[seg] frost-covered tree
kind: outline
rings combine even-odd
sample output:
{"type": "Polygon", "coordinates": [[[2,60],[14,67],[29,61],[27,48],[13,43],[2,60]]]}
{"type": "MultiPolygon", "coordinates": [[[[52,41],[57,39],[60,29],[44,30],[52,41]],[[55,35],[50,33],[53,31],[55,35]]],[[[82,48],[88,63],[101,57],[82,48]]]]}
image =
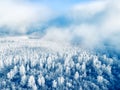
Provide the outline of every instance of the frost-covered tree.
{"type": "Polygon", "coordinates": [[[77,80],[79,77],[79,73],[77,71],[74,76],[75,79],[77,80]]]}
{"type": "Polygon", "coordinates": [[[57,86],[57,81],[55,80],[53,80],[52,85],[53,88],[56,88],[57,86]]]}
{"type": "Polygon", "coordinates": [[[33,90],[37,90],[37,85],[36,87],[35,79],[33,75],[32,74],[29,78],[28,82],[28,86],[32,88],[33,90]]]}
{"type": "Polygon", "coordinates": [[[45,84],[45,78],[40,74],[38,78],[38,83],[40,86],[44,86],[45,84]]]}
{"type": "Polygon", "coordinates": [[[12,79],[18,71],[17,66],[14,66],[14,68],[10,70],[11,71],[7,73],[7,77],[8,79],[12,79]]]}
{"type": "Polygon", "coordinates": [[[8,79],[12,79],[14,77],[15,73],[12,69],[8,74],[7,72],[7,77],[8,79]]]}
{"type": "Polygon", "coordinates": [[[27,81],[27,77],[28,76],[24,75],[22,76],[21,77],[21,85],[25,85],[27,81]]]}
{"type": "Polygon", "coordinates": [[[22,64],[19,69],[21,71],[19,71],[21,76],[25,75],[26,71],[24,65],[22,64]]]}
{"type": "Polygon", "coordinates": [[[63,84],[65,79],[64,78],[63,76],[59,77],[58,78],[58,84],[61,85],[63,84]]]}
{"type": "Polygon", "coordinates": [[[72,84],[70,82],[66,82],[66,86],[70,88],[71,86],[72,88],[72,84]]]}
{"type": "Polygon", "coordinates": [[[98,82],[102,83],[103,81],[103,77],[101,76],[97,76],[97,78],[98,82]]]}

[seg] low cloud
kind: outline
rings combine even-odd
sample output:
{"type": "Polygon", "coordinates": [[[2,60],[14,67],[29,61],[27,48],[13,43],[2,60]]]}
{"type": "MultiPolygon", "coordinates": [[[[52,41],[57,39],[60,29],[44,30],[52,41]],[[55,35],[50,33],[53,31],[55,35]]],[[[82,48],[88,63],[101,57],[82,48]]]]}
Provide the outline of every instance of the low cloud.
{"type": "MultiPolygon", "coordinates": [[[[52,29],[51,31],[51,27],[47,29],[47,34],[42,38],[46,37],[50,38],[56,41],[60,39],[67,42],[68,41],[78,43],[79,41],[80,45],[82,45],[86,47],[94,48],[95,47],[100,47],[104,45],[105,43],[109,42],[110,45],[113,45],[114,43],[114,46],[119,47],[119,41],[118,41],[120,37],[119,38],[120,28],[120,13],[119,1],[115,2],[111,1],[93,1],[89,3],[79,4],[78,4],[72,7],[71,8],[64,16],[67,17],[68,20],[72,22],[69,26],[63,27],[58,27],[55,29],[54,30],[52,25],[52,29]],[[54,38],[51,38],[52,37],[54,38]]],[[[55,25],[54,27],[56,27],[55,25]]]]}
{"type": "Polygon", "coordinates": [[[47,7],[43,5],[37,4],[32,4],[28,2],[22,1],[20,2],[19,0],[17,1],[12,0],[8,0],[6,1],[0,1],[0,27],[7,28],[9,29],[7,30],[11,30],[11,32],[25,33],[26,32],[28,27],[32,24],[34,24],[38,22],[40,23],[41,22],[45,22],[43,21],[48,20],[51,12],[51,10],[47,7]]]}

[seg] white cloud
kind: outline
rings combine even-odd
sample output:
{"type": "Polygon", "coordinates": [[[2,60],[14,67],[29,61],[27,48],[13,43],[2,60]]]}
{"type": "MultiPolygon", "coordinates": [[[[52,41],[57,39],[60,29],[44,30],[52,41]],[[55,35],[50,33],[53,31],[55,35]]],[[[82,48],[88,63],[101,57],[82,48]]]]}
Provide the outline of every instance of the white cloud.
{"type": "Polygon", "coordinates": [[[74,18],[75,19],[76,17],[76,20],[81,19],[88,19],[92,17],[96,14],[106,9],[106,6],[107,2],[103,1],[91,1],[93,2],[85,3],[80,3],[75,5],[71,8],[71,12],[70,16],[74,18]]]}
{"type": "Polygon", "coordinates": [[[94,45],[98,44],[99,40],[100,42],[99,36],[100,38],[99,33],[99,31],[97,31],[97,27],[94,25],[90,25],[85,23],[84,25],[84,23],[78,26],[74,26],[73,36],[74,35],[73,37],[77,36],[79,36],[77,37],[82,39],[81,44],[87,47],[96,46],[94,45]]]}
{"type": "MultiPolygon", "coordinates": [[[[61,42],[67,42],[72,41],[73,43],[74,39],[77,43],[80,42],[80,44],[86,47],[94,47],[103,44],[102,41],[103,41],[108,38],[112,38],[114,36],[113,33],[118,33],[120,30],[120,24],[119,20],[120,16],[118,11],[120,10],[117,6],[116,3],[105,1],[94,1],[96,2],[92,2],[83,4],[78,4],[72,7],[72,9],[66,14],[64,15],[69,18],[67,19],[72,19],[73,21],[71,25],[67,27],[55,27],[57,26],[48,27],[46,34],[43,38],[49,40],[57,41],[61,42]],[[95,16],[95,15],[98,15],[97,19],[95,16]],[[93,24],[92,19],[94,19],[94,23],[93,24]],[[85,21],[89,19],[91,20],[89,21],[85,21]],[[74,22],[74,20],[78,22],[79,23],[74,22]],[[99,20],[99,14],[100,16],[101,14],[100,18],[99,20]]],[[[111,42],[114,43],[116,42],[111,42]]]]}
{"type": "Polygon", "coordinates": [[[42,21],[48,20],[51,13],[51,10],[47,7],[42,5],[36,4],[27,3],[27,2],[25,3],[24,1],[20,2],[12,0],[9,0],[5,1],[0,1],[0,27],[4,27],[2,26],[9,28],[9,30],[15,30],[16,32],[25,33],[27,31],[27,27],[31,26],[29,25],[35,23],[39,21],[40,22],[44,22],[42,21]]]}
{"type": "Polygon", "coordinates": [[[43,39],[53,41],[60,42],[64,43],[62,42],[67,42],[71,40],[71,35],[72,37],[71,33],[72,34],[69,29],[70,28],[64,28],[60,27],[62,28],[55,27],[52,27],[48,28],[48,29],[45,36],[44,35],[43,39]]]}
{"type": "Polygon", "coordinates": [[[96,2],[92,2],[83,4],[78,4],[73,7],[71,11],[69,17],[78,22],[80,23],[75,24],[77,23],[75,23],[72,28],[73,28],[73,32],[72,33],[74,32],[73,37],[78,36],[82,38],[83,40],[83,44],[85,47],[85,45],[94,47],[95,45],[99,45],[104,44],[101,42],[108,39],[110,40],[110,44],[116,44],[118,47],[117,43],[119,39],[119,37],[115,35],[120,33],[120,5],[119,7],[120,1],[94,1],[96,2]],[[116,39],[114,42],[112,38],[114,38],[116,39]],[[98,17],[95,17],[95,15],[98,15],[98,17]],[[90,21],[87,21],[88,20],[90,21]]]}
{"type": "Polygon", "coordinates": [[[108,3],[108,8],[106,12],[106,14],[103,19],[102,21],[101,30],[102,28],[102,33],[106,34],[108,36],[115,33],[119,33],[120,31],[120,5],[119,7],[120,1],[114,2],[112,1],[108,3]]]}

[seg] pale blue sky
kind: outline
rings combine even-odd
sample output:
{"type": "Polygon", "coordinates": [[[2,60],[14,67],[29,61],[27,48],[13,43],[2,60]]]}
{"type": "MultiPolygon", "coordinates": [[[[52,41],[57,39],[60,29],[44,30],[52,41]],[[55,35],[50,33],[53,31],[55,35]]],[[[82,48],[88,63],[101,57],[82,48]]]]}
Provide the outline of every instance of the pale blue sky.
{"type": "Polygon", "coordinates": [[[29,0],[31,1],[27,1],[30,2],[40,4],[46,5],[52,9],[55,10],[64,11],[68,9],[72,6],[76,4],[82,3],[80,4],[84,3],[88,3],[92,1],[96,1],[94,0],[29,0]]]}

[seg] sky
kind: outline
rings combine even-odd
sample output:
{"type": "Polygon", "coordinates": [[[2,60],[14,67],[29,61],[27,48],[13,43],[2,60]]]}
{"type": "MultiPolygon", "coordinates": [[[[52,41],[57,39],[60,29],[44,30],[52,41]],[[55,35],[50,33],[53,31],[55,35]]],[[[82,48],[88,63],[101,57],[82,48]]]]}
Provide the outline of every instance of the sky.
{"type": "Polygon", "coordinates": [[[120,32],[120,7],[119,5],[120,1],[118,0],[115,1],[111,0],[60,0],[0,0],[0,36],[29,35],[39,36],[43,38],[42,39],[55,41],[64,42],[81,42],[79,43],[85,46],[85,45],[91,47],[98,45],[101,45],[102,42],[107,41],[112,42],[109,44],[116,45],[117,48],[120,43],[118,40],[120,32]]]}
{"type": "MultiPolygon", "coordinates": [[[[87,0],[70,0],[72,1],[65,0],[64,2],[61,0],[29,0],[1,0],[0,3],[0,20],[1,18],[0,24],[1,30],[2,32],[4,28],[8,30],[12,30],[10,32],[13,33],[12,31],[20,33],[26,33],[26,32],[31,25],[31,24],[35,26],[44,22],[49,22],[56,23],[56,20],[57,20],[58,23],[62,21],[64,21],[60,19],[58,18],[61,17],[65,17],[69,18],[69,14],[70,16],[72,13],[77,15],[75,10],[72,9],[79,9],[79,6],[84,6],[84,5],[92,2],[96,2],[97,1],[87,0]],[[20,30],[15,30],[18,29],[20,30]]],[[[86,5],[85,5],[86,9],[87,9],[86,5]]],[[[78,10],[78,14],[79,16],[79,12],[78,10]]],[[[80,17],[74,16],[78,18],[80,17]]],[[[61,22],[60,24],[62,24],[61,22]]],[[[84,10],[84,7],[83,8],[84,10]]]]}

